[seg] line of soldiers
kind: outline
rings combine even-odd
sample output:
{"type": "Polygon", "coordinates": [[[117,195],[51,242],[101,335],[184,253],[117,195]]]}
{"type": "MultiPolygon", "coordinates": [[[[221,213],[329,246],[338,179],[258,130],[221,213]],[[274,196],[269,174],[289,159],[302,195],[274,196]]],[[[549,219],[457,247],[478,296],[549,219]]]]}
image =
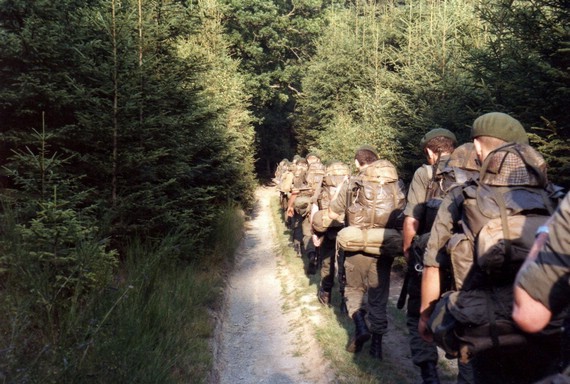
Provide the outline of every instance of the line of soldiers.
{"type": "MultiPolygon", "coordinates": [[[[533,383],[562,371],[568,364],[568,344],[561,331],[569,301],[568,224],[555,235],[566,240],[550,240],[557,252],[539,253],[541,244],[533,244],[535,233],[544,234],[553,224],[551,218],[564,194],[561,189],[548,181],[544,158],[528,144],[528,137],[520,122],[505,113],[490,112],[474,120],[471,133],[472,142],[457,146],[456,136],[448,129],[434,128],[419,141],[427,162],[417,169],[407,191],[393,164],[379,157],[375,149],[365,145],[356,150],[354,161],[358,173],[352,176],[348,165],[335,161],[324,165],[316,153],[280,162],[275,176],[283,209],[287,214],[295,248],[300,256],[307,259],[307,274],[315,274],[319,265],[321,278],[317,296],[322,305],[330,305],[336,275],[340,288],[341,306],[354,321],[354,330],[345,349],[358,354],[370,339],[370,356],[382,359],[382,337],[387,331],[387,306],[393,257],[404,254],[408,267],[398,305],[401,309],[407,300],[407,321],[412,361],[419,368],[423,384],[439,384],[437,345],[445,351],[446,357],[459,360],[458,383],[533,383]],[[546,311],[539,329],[528,322],[529,305],[538,302],[546,311]],[[562,255],[561,265],[537,272],[537,263],[544,267],[547,254],[562,255]],[[550,277],[547,284],[532,278],[532,273],[550,277]],[[519,270],[532,247],[533,260],[519,270]],[[513,294],[515,303],[513,320],[513,294]]],[[[565,380],[569,376],[558,375],[554,380],[565,380]]]]}

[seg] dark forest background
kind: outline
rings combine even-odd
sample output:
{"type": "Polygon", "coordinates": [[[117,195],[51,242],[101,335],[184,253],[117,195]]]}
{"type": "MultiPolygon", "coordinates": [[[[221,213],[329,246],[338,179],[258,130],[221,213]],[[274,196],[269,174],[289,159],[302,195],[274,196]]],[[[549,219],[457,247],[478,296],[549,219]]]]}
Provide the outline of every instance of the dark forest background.
{"type": "MultiPolygon", "coordinates": [[[[323,158],[350,161],[357,146],[370,143],[397,166],[406,181],[423,158],[418,148],[419,137],[434,127],[447,127],[467,142],[472,121],[483,112],[506,112],[520,120],[531,135],[531,143],[546,157],[553,182],[570,187],[569,105],[570,79],[570,2],[566,0],[421,0],[415,1],[231,0],[0,0],[0,180],[2,208],[0,267],[1,313],[0,376],[17,383],[45,377],[48,381],[99,379],[95,361],[88,365],[93,334],[104,333],[101,327],[124,294],[107,292],[129,273],[129,262],[151,253],[153,261],[141,266],[140,279],[155,282],[147,270],[166,257],[168,264],[187,267],[208,260],[222,219],[233,209],[252,209],[257,182],[271,177],[279,160],[316,150],[323,158]],[[77,315],[81,313],[99,313],[99,322],[77,315]],[[79,357],[70,358],[72,348],[80,349],[79,357]]],[[[126,373],[116,366],[117,379],[126,373]]]]}

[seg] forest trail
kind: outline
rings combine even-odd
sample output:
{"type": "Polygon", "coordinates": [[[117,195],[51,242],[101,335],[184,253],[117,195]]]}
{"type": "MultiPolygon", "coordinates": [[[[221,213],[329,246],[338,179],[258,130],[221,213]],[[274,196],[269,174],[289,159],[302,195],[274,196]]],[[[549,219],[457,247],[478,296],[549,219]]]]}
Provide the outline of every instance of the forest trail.
{"type": "Polygon", "coordinates": [[[224,317],[219,328],[216,362],[220,384],[234,384],[269,383],[273,384],[312,383],[325,384],[333,381],[327,377],[326,366],[314,341],[308,332],[290,332],[290,324],[301,315],[294,310],[285,313],[282,308],[283,300],[281,296],[282,284],[277,274],[277,265],[274,239],[275,235],[270,207],[270,199],[275,193],[274,188],[259,188],[257,192],[257,204],[251,221],[247,222],[245,236],[236,254],[236,265],[228,284],[224,317]],[[315,345],[300,354],[297,342],[302,339],[304,345],[310,343],[315,345]]]}
{"type": "MultiPolygon", "coordinates": [[[[287,286],[291,284],[290,271],[280,263],[270,201],[277,193],[274,188],[260,187],[257,191],[257,204],[251,219],[246,225],[245,237],[237,251],[235,267],[229,279],[223,312],[217,328],[215,342],[215,366],[211,382],[218,384],[251,384],[255,383],[288,384],[325,384],[338,382],[313,335],[314,331],[308,318],[302,319],[309,310],[313,314],[320,305],[315,296],[301,298],[302,302],[291,306],[284,297],[288,290],[287,286]]],[[[412,373],[415,369],[409,357],[409,349],[406,330],[395,325],[391,318],[384,345],[385,359],[403,369],[412,373]]],[[[390,299],[395,304],[401,288],[402,279],[395,275],[391,282],[390,299]]],[[[442,383],[451,383],[444,379],[442,383]]]]}

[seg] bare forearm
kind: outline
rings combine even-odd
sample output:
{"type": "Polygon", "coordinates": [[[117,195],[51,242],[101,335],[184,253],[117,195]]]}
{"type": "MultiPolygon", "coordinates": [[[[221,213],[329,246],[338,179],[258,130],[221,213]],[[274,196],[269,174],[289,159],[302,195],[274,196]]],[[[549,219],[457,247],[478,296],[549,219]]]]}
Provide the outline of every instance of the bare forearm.
{"type": "Polygon", "coordinates": [[[421,303],[420,312],[422,317],[429,317],[433,311],[435,304],[439,299],[441,293],[440,290],[440,281],[439,268],[433,267],[425,266],[422,273],[421,296],[421,303]]]}
{"type": "Polygon", "coordinates": [[[419,221],[412,217],[407,216],[404,220],[403,229],[403,252],[407,261],[409,257],[409,250],[411,246],[413,239],[416,235],[419,227],[419,221]]]}

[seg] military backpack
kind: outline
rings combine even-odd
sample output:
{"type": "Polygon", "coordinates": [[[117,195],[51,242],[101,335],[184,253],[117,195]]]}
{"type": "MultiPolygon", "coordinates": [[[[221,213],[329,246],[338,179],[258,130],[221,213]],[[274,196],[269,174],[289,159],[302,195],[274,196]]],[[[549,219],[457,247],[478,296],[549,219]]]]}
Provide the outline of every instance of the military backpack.
{"type": "Polygon", "coordinates": [[[471,180],[461,191],[463,199],[461,225],[463,232],[453,234],[447,246],[451,259],[456,291],[449,292],[441,299],[430,319],[430,325],[437,343],[450,355],[460,355],[465,361],[481,351],[498,346],[526,344],[526,337],[514,324],[511,317],[513,297],[513,283],[517,272],[533,244],[537,228],[546,222],[554,210],[562,194],[560,189],[548,182],[546,175],[546,164],[541,155],[528,145],[511,143],[500,147],[489,154],[482,165],[479,180],[471,180]]]}
{"type": "Polygon", "coordinates": [[[396,228],[401,229],[403,225],[403,209],[405,205],[405,189],[403,183],[398,177],[397,170],[391,162],[381,159],[367,166],[352,182],[352,203],[347,210],[347,219],[349,225],[358,227],[362,229],[367,228],[396,228]]]}

